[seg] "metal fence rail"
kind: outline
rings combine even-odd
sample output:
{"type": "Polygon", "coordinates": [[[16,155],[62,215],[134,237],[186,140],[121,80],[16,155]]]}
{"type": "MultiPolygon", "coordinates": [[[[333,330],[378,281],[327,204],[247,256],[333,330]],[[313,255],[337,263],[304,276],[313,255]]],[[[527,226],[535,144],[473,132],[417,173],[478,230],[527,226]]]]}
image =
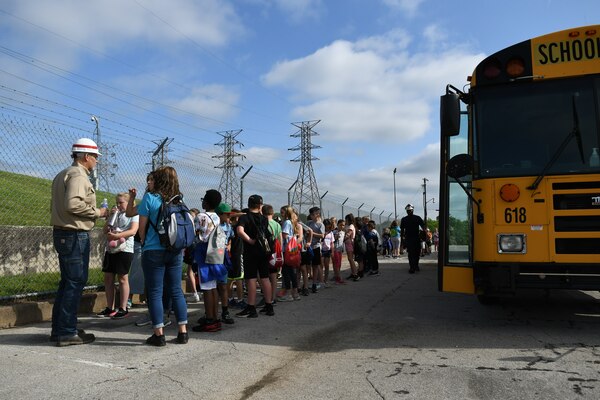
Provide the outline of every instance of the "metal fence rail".
{"type": "MultiPolygon", "coordinates": [[[[19,116],[0,114],[0,232],[2,239],[0,243],[0,300],[16,299],[35,292],[49,293],[56,290],[59,277],[58,261],[52,246],[52,236],[49,218],[49,209],[51,181],[57,173],[71,164],[70,147],[78,137],[92,137],[91,133],[80,125],[54,121],[50,118],[19,116]]],[[[157,147],[156,141],[121,132],[102,132],[101,150],[103,154],[97,167],[99,187],[98,204],[106,195],[110,204],[114,204],[114,195],[134,186],[143,193],[146,175],[152,168],[152,155],[157,147]]],[[[222,170],[214,168],[217,162],[209,151],[173,142],[169,148],[168,161],[178,172],[180,187],[189,206],[201,208],[201,199],[207,189],[218,188],[222,170]]],[[[244,199],[255,192],[261,194],[266,203],[272,204],[276,212],[288,202],[288,190],[297,176],[286,177],[256,168],[244,180],[244,199]]],[[[378,223],[389,226],[390,216],[365,204],[369,200],[359,201],[354,198],[343,203],[350,196],[328,193],[321,201],[323,216],[342,218],[342,214],[369,215],[378,223]]],[[[102,285],[101,263],[104,249],[100,228],[96,227],[93,233],[93,245],[90,266],[90,285],[102,285]]],[[[328,188],[321,188],[323,194],[328,188]]],[[[239,202],[231,205],[239,207],[239,202]]]]}

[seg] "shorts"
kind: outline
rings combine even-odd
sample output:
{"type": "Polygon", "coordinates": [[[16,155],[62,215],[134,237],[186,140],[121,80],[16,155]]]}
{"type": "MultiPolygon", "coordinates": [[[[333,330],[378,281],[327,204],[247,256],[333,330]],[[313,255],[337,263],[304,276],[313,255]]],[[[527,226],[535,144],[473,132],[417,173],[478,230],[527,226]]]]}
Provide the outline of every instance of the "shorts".
{"type": "Polygon", "coordinates": [[[111,273],[121,275],[128,275],[133,259],[133,253],[125,252],[110,253],[106,252],[103,260],[102,271],[106,273],[111,273]]]}
{"type": "Polygon", "coordinates": [[[215,280],[211,280],[213,281],[203,282],[201,280],[200,285],[200,290],[205,290],[203,291],[209,290],[216,289],[217,285],[217,281],[215,280]]]}
{"type": "Polygon", "coordinates": [[[313,255],[312,262],[312,266],[320,266],[321,264],[321,248],[319,247],[317,248],[313,248],[313,255]]]}
{"type": "Polygon", "coordinates": [[[260,275],[260,278],[268,278],[269,276],[268,261],[266,256],[255,253],[257,252],[248,251],[244,251],[243,258],[244,256],[244,277],[246,280],[251,279],[257,279],[260,275]]]}
{"type": "Polygon", "coordinates": [[[321,254],[322,258],[331,258],[332,254],[332,251],[330,250],[321,250],[321,254]]]}
{"type": "Polygon", "coordinates": [[[354,252],[354,248],[353,243],[352,241],[347,241],[345,242],[344,243],[345,249],[347,253],[352,253],[354,252]]]}
{"type": "Polygon", "coordinates": [[[312,261],[313,255],[307,251],[303,252],[301,252],[301,265],[312,265],[312,261]]]}

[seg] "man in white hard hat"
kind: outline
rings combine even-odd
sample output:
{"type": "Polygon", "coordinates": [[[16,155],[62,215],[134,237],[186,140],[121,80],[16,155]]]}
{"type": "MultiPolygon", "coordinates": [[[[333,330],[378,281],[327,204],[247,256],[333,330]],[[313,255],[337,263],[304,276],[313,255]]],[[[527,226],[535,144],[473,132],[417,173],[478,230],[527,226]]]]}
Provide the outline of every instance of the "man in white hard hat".
{"type": "Polygon", "coordinates": [[[95,340],[95,336],[77,329],[77,314],[82,292],[88,277],[90,249],[89,231],[93,228],[97,218],[106,217],[107,209],[96,207],[96,194],[88,176],[97,165],[97,158],[101,155],[95,142],[91,139],[81,138],[72,145],[73,164],[59,173],[53,180],[51,203],[51,223],[53,227],[53,235],[54,247],[58,254],[61,277],[52,313],[52,328],[50,340],[60,346],[76,345],[90,343],[95,340]]]}
{"type": "Polygon", "coordinates": [[[408,204],[405,208],[407,215],[401,219],[400,227],[402,247],[406,249],[408,253],[409,269],[409,273],[414,273],[419,271],[419,261],[421,253],[421,241],[419,227],[424,231],[426,230],[426,226],[423,220],[420,216],[414,215],[414,207],[412,204],[408,204]]]}

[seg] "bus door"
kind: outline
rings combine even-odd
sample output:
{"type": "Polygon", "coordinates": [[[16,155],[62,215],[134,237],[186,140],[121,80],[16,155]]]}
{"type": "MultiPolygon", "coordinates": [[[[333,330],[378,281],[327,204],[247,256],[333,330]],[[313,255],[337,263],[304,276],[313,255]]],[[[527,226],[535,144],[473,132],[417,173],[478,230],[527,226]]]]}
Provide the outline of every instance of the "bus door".
{"type": "MultiPolygon", "coordinates": [[[[472,255],[472,214],[472,203],[463,187],[470,188],[472,176],[472,170],[458,179],[451,177],[448,170],[449,162],[451,157],[469,159],[468,117],[466,112],[461,112],[460,107],[454,112],[459,112],[461,117],[457,119],[458,125],[449,131],[444,128],[444,122],[442,122],[440,172],[440,198],[439,227],[440,239],[438,259],[438,286],[440,291],[474,294],[475,290],[473,278],[472,255]],[[449,132],[455,129],[457,132],[449,132]]],[[[444,113],[444,107],[442,103],[442,116],[444,113]]]]}

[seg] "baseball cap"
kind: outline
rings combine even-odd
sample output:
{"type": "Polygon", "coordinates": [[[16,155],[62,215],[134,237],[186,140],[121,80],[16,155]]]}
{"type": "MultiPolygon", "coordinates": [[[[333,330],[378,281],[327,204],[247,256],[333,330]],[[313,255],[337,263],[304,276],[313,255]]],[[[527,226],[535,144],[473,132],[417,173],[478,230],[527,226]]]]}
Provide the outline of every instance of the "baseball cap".
{"type": "Polygon", "coordinates": [[[231,213],[231,206],[228,204],[223,202],[218,205],[218,206],[215,210],[216,214],[220,215],[224,214],[231,213]]]}

